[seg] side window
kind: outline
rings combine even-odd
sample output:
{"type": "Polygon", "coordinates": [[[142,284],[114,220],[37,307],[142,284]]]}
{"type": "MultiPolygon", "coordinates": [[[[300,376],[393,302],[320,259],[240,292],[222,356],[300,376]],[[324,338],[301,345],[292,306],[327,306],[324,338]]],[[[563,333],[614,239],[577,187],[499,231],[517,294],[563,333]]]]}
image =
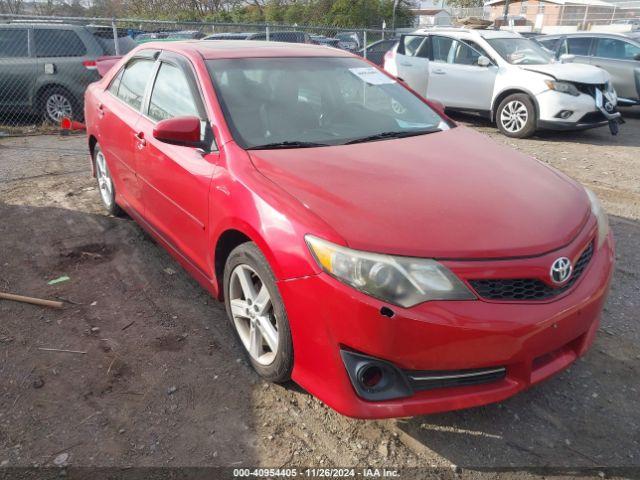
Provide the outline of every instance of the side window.
{"type": "Polygon", "coordinates": [[[591,37],[574,37],[572,38],[567,38],[566,42],[567,46],[567,53],[574,55],[588,56],[591,43],[591,37]]]}
{"type": "Polygon", "coordinates": [[[117,93],[118,97],[137,110],[140,110],[146,86],[152,71],[155,61],[147,59],[134,59],[126,66],[121,76],[117,93]]]}
{"type": "Polygon", "coordinates": [[[117,96],[120,83],[123,75],[124,69],[124,67],[123,67],[112,80],[110,85],[109,86],[108,91],[114,95],[117,96]]]}
{"type": "Polygon", "coordinates": [[[560,39],[555,38],[553,39],[536,39],[536,41],[548,50],[554,53],[557,47],[558,43],[560,39]]]}
{"type": "Polygon", "coordinates": [[[474,42],[465,40],[466,41],[457,41],[453,44],[454,52],[453,63],[465,65],[477,65],[478,59],[481,55],[485,56],[489,58],[485,51],[478,45],[474,42]]]}
{"type": "Polygon", "coordinates": [[[422,36],[405,35],[402,39],[403,54],[407,56],[425,56],[423,55],[419,55],[423,49],[421,47],[427,44],[426,37],[422,36]]]}
{"type": "Polygon", "coordinates": [[[37,57],[76,57],[85,55],[87,53],[85,45],[76,33],[72,30],[52,29],[34,29],[35,52],[37,57]]]}
{"type": "Polygon", "coordinates": [[[157,121],[179,116],[199,116],[195,101],[194,101],[188,81],[184,74],[179,68],[167,63],[162,63],[158,72],[150,98],[148,116],[157,121]]]}
{"type": "Polygon", "coordinates": [[[438,62],[445,62],[445,63],[449,61],[449,54],[454,44],[454,40],[450,38],[446,37],[438,36],[431,36],[432,46],[432,60],[438,62]]]}
{"type": "Polygon", "coordinates": [[[616,39],[604,38],[599,38],[596,45],[595,56],[600,57],[614,59],[632,60],[636,59],[636,56],[640,55],[640,48],[628,42],[616,39]]]}
{"type": "Polygon", "coordinates": [[[11,58],[28,57],[28,35],[26,29],[0,29],[0,58],[11,58]]]}

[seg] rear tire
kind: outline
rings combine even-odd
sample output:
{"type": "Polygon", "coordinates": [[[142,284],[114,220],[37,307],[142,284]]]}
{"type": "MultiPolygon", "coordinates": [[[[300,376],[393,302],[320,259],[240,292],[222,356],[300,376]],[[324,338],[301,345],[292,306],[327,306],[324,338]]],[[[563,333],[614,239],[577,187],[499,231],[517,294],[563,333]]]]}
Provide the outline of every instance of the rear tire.
{"type": "Polygon", "coordinates": [[[79,121],[83,121],[83,113],[74,96],[65,89],[61,87],[54,86],[46,88],[40,97],[39,108],[45,122],[59,125],[61,121],[64,117],[79,121]]]}
{"type": "Polygon", "coordinates": [[[116,196],[114,183],[111,176],[105,157],[98,143],[96,144],[93,153],[93,158],[98,186],[103,205],[109,214],[115,216],[122,216],[124,212],[117,204],[115,200],[116,196]]]}
{"type": "Polygon", "coordinates": [[[247,242],[236,247],[228,257],[224,272],[224,293],[227,316],[246,355],[256,372],[266,380],[277,383],[284,383],[290,380],[293,363],[293,347],[290,329],[284,304],[279,293],[274,276],[266,259],[255,243],[247,242]]]}
{"type": "Polygon", "coordinates": [[[496,123],[499,130],[505,135],[512,138],[527,138],[534,134],[537,121],[535,107],[530,97],[525,94],[513,94],[508,96],[500,103],[496,112],[496,123]]]}

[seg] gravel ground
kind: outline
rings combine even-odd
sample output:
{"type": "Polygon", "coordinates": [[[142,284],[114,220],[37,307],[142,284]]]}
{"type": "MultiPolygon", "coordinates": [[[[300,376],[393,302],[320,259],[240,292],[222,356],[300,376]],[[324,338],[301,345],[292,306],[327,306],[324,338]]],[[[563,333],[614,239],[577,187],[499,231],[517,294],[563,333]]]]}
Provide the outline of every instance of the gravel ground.
{"type": "Polygon", "coordinates": [[[628,111],[619,137],[611,137],[606,129],[572,133],[547,133],[528,140],[509,140],[483,121],[467,117],[456,118],[501,141],[553,165],[597,191],[609,212],[618,247],[618,261],[610,297],[595,345],[583,359],[549,381],[502,403],[451,413],[387,421],[359,421],[340,416],[294,385],[283,387],[262,383],[246,364],[226,322],[224,310],[130,219],[105,217],[100,207],[99,194],[89,173],[84,137],[37,136],[0,139],[0,290],[63,300],[66,307],[60,311],[0,300],[0,464],[12,466],[53,465],[56,458],[72,466],[373,466],[462,468],[463,476],[495,478],[505,466],[534,475],[545,467],[585,468],[606,467],[635,467],[640,473],[640,358],[638,312],[640,305],[640,154],[640,110],[628,111]],[[66,274],[70,280],[50,287],[46,282],[66,274]],[[48,352],[39,348],[67,349],[86,353],[48,352]]]}

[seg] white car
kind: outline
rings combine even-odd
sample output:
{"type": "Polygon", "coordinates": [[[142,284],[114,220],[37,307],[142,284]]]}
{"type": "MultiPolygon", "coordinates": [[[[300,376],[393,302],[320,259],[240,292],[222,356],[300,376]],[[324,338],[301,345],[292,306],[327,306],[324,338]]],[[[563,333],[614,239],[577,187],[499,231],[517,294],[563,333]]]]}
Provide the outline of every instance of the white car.
{"type": "Polygon", "coordinates": [[[454,28],[423,29],[403,36],[398,45],[385,56],[384,68],[426,98],[440,102],[448,109],[480,113],[495,121],[501,132],[510,137],[524,138],[530,136],[538,129],[572,130],[610,125],[612,133],[616,134],[620,115],[617,111],[617,96],[607,72],[595,66],[569,63],[572,58],[566,55],[559,64],[539,44],[516,33],[496,30],[478,30],[454,28]]]}

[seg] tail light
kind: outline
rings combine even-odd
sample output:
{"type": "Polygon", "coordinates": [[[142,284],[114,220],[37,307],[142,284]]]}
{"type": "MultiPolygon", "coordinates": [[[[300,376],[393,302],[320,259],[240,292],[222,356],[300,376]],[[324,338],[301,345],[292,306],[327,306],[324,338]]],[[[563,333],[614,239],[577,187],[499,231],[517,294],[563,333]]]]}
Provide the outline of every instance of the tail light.
{"type": "Polygon", "coordinates": [[[89,70],[96,70],[97,66],[96,61],[94,60],[86,60],[82,62],[82,63],[85,68],[89,70]]]}

